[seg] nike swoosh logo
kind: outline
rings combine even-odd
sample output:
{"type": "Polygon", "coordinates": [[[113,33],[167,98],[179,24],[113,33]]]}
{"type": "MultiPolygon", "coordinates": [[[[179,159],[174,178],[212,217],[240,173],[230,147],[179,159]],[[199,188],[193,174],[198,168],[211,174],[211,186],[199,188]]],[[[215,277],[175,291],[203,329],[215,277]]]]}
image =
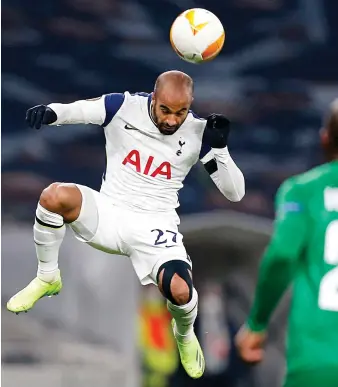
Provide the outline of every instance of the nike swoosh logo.
{"type": "Polygon", "coordinates": [[[127,124],[126,124],[124,128],[128,130],[133,130],[137,131],[142,134],[148,137],[152,138],[157,139],[157,137],[138,128],[131,126],[127,124]]]}
{"type": "Polygon", "coordinates": [[[138,129],[132,126],[130,126],[126,124],[124,128],[128,130],[138,130],[138,129]]]}

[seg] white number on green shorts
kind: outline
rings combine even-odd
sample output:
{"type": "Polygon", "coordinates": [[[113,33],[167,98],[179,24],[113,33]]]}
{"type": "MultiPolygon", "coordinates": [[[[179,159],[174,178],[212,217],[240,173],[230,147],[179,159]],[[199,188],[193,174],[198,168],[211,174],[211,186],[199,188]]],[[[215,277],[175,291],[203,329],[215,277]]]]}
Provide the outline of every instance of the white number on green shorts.
{"type": "MultiPolygon", "coordinates": [[[[318,304],[321,309],[338,312],[338,266],[336,266],[329,271],[322,279],[320,284],[318,304]]],[[[325,236],[324,257],[325,262],[331,265],[338,265],[338,219],[330,222],[326,230],[325,236]]],[[[328,211],[338,211],[338,189],[328,188],[325,193],[325,206],[328,211]]]]}

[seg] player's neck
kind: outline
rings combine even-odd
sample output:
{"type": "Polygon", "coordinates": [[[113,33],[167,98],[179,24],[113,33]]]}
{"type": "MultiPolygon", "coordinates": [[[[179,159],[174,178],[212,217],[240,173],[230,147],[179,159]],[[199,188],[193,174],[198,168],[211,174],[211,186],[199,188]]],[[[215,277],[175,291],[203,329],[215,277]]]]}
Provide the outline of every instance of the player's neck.
{"type": "Polygon", "coordinates": [[[332,153],[327,156],[329,156],[328,159],[329,162],[338,161],[338,153],[332,153]]]}

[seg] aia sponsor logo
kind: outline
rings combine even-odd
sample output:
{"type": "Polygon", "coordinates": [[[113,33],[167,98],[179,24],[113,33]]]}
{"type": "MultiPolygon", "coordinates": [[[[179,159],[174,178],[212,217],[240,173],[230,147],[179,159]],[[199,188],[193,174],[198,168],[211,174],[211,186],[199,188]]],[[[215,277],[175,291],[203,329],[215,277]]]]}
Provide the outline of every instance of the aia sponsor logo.
{"type": "Polygon", "coordinates": [[[162,176],[166,177],[169,181],[171,178],[171,164],[167,161],[162,162],[156,169],[153,165],[154,157],[149,155],[148,159],[144,165],[141,164],[141,159],[140,154],[138,150],[131,150],[125,158],[122,163],[125,165],[129,164],[135,168],[136,172],[141,173],[145,175],[150,175],[151,177],[162,176]]]}

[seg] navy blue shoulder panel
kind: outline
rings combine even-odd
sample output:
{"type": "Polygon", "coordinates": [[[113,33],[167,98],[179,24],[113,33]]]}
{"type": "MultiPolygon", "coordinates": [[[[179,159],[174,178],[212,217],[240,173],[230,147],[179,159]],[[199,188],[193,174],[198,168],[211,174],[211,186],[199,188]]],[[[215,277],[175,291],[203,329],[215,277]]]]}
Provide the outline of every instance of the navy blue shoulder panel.
{"type": "Polygon", "coordinates": [[[203,137],[202,140],[202,144],[199,156],[199,159],[202,159],[206,154],[210,152],[212,148],[209,145],[205,144],[203,137]]]}
{"type": "Polygon", "coordinates": [[[145,92],[139,92],[135,93],[131,93],[132,96],[136,95],[144,97],[149,97],[150,94],[145,92]]]}
{"type": "Polygon", "coordinates": [[[105,96],[105,105],[106,115],[105,120],[102,126],[105,127],[109,124],[115,115],[121,107],[124,101],[125,97],[126,96],[122,93],[112,93],[105,96]]]}
{"type": "Polygon", "coordinates": [[[201,120],[203,120],[203,118],[199,117],[193,110],[189,110],[189,114],[190,112],[192,114],[194,118],[201,120]]]}
{"type": "MultiPolygon", "coordinates": [[[[210,152],[211,148],[209,145],[205,144],[205,138],[204,133],[202,139],[202,143],[201,150],[199,155],[199,159],[202,159],[206,154],[210,152]]],[[[203,120],[203,118],[199,117],[196,113],[191,110],[188,111],[193,115],[194,118],[201,120],[203,120]]]]}

